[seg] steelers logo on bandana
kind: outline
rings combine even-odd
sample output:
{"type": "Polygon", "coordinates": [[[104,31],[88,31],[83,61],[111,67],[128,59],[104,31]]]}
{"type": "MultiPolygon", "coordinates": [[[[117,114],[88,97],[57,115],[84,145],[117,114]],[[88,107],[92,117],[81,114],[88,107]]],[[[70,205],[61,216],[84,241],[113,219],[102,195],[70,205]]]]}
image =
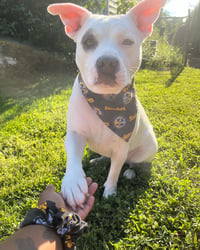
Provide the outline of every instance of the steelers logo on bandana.
{"type": "Polygon", "coordinates": [[[119,129],[125,126],[126,122],[126,119],[124,117],[120,116],[118,116],[114,121],[114,126],[119,129]]]}
{"type": "Polygon", "coordinates": [[[132,92],[128,91],[124,93],[123,100],[124,104],[126,105],[130,103],[133,97],[132,92]]]}

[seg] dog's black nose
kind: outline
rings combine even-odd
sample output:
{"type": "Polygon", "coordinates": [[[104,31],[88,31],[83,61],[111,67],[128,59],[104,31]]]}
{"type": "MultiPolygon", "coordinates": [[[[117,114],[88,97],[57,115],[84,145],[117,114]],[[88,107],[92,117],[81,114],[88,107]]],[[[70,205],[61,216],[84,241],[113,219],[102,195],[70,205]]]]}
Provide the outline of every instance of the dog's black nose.
{"type": "Polygon", "coordinates": [[[107,75],[114,76],[115,74],[119,69],[119,62],[117,58],[110,56],[103,56],[99,58],[98,59],[96,63],[96,66],[98,73],[105,75],[107,75]]]}

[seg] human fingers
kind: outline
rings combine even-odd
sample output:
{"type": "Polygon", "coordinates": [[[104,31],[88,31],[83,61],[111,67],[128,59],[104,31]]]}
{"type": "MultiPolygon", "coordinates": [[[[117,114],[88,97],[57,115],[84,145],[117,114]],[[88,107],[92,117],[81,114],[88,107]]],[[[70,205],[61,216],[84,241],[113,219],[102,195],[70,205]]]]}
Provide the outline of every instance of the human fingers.
{"type": "Polygon", "coordinates": [[[94,194],[96,191],[98,187],[98,184],[94,182],[93,181],[91,177],[87,177],[86,180],[87,180],[88,188],[88,194],[90,195],[94,195],[94,194]]]}
{"type": "Polygon", "coordinates": [[[92,178],[90,177],[86,177],[86,179],[88,186],[92,183],[92,178]]]}
{"type": "Polygon", "coordinates": [[[95,193],[98,187],[98,184],[94,182],[93,182],[89,185],[88,190],[88,192],[90,196],[93,196],[95,193]]]}
{"type": "Polygon", "coordinates": [[[86,217],[87,217],[94,205],[95,198],[93,197],[95,196],[91,196],[89,197],[88,197],[83,209],[82,208],[78,208],[77,212],[83,221],[86,217]]]}

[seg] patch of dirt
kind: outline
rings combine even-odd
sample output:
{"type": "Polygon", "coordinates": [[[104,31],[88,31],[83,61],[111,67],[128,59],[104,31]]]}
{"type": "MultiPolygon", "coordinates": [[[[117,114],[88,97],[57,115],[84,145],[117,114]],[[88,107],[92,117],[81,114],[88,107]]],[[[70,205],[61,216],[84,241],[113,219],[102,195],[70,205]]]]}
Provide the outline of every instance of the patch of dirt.
{"type": "Polygon", "coordinates": [[[59,74],[66,73],[68,66],[66,61],[55,56],[47,52],[43,51],[37,50],[29,46],[23,45],[19,43],[11,41],[0,40],[0,96],[9,96],[15,94],[13,93],[19,92],[25,88],[29,88],[31,85],[35,84],[42,78],[46,75],[53,74],[59,74]]]}

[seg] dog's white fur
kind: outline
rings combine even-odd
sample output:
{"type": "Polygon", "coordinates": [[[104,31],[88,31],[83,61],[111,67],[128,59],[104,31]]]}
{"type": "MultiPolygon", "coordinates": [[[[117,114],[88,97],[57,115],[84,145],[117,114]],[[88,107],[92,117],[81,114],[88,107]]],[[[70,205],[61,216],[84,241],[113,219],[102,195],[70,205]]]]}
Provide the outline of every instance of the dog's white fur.
{"type": "MultiPolygon", "coordinates": [[[[86,86],[93,92],[101,94],[117,94],[131,81],[131,77],[135,74],[139,67],[141,62],[141,45],[144,39],[150,35],[152,31],[152,25],[156,20],[163,5],[166,0],[144,0],[125,15],[113,16],[106,16],[94,15],[85,9],[72,4],[55,4],[49,6],[48,11],[54,15],[59,14],[65,26],[66,34],[70,37],[77,43],[76,54],[76,62],[86,86]],[[119,69],[116,73],[115,84],[109,84],[105,81],[97,84],[99,76],[96,66],[97,59],[105,55],[115,57],[119,63],[119,69]],[[92,32],[97,44],[94,50],[86,50],[83,45],[83,37],[88,32],[92,32]]],[[[67,169],[62,184],[62,193],[72,207],[83,204],[86,196],[88,192],[88,188],[84,172],[82,168],[82,159],[86,143],[87,143],[90,149],[104,156],[111,158],[111,163],[110,170],[105,184],[104,196],[107,197],[116,193],[117,182],[122,166],[126,162],[131,163],[148,162],[152,160],[157,150],[157,141],[151,124],[141,104],[136,97],[138,110],[135,127],[129,143],[126,142],[114,133],[102,122],[89,105],[81,92],[77,77],[73,87],[72,94],[70,98],[67,117],[67,134],[65,142],[65,146],[67,154],[67,169]]],[[[130,178],[131,171],[127,171],[125,175],[130,178]]]]}

